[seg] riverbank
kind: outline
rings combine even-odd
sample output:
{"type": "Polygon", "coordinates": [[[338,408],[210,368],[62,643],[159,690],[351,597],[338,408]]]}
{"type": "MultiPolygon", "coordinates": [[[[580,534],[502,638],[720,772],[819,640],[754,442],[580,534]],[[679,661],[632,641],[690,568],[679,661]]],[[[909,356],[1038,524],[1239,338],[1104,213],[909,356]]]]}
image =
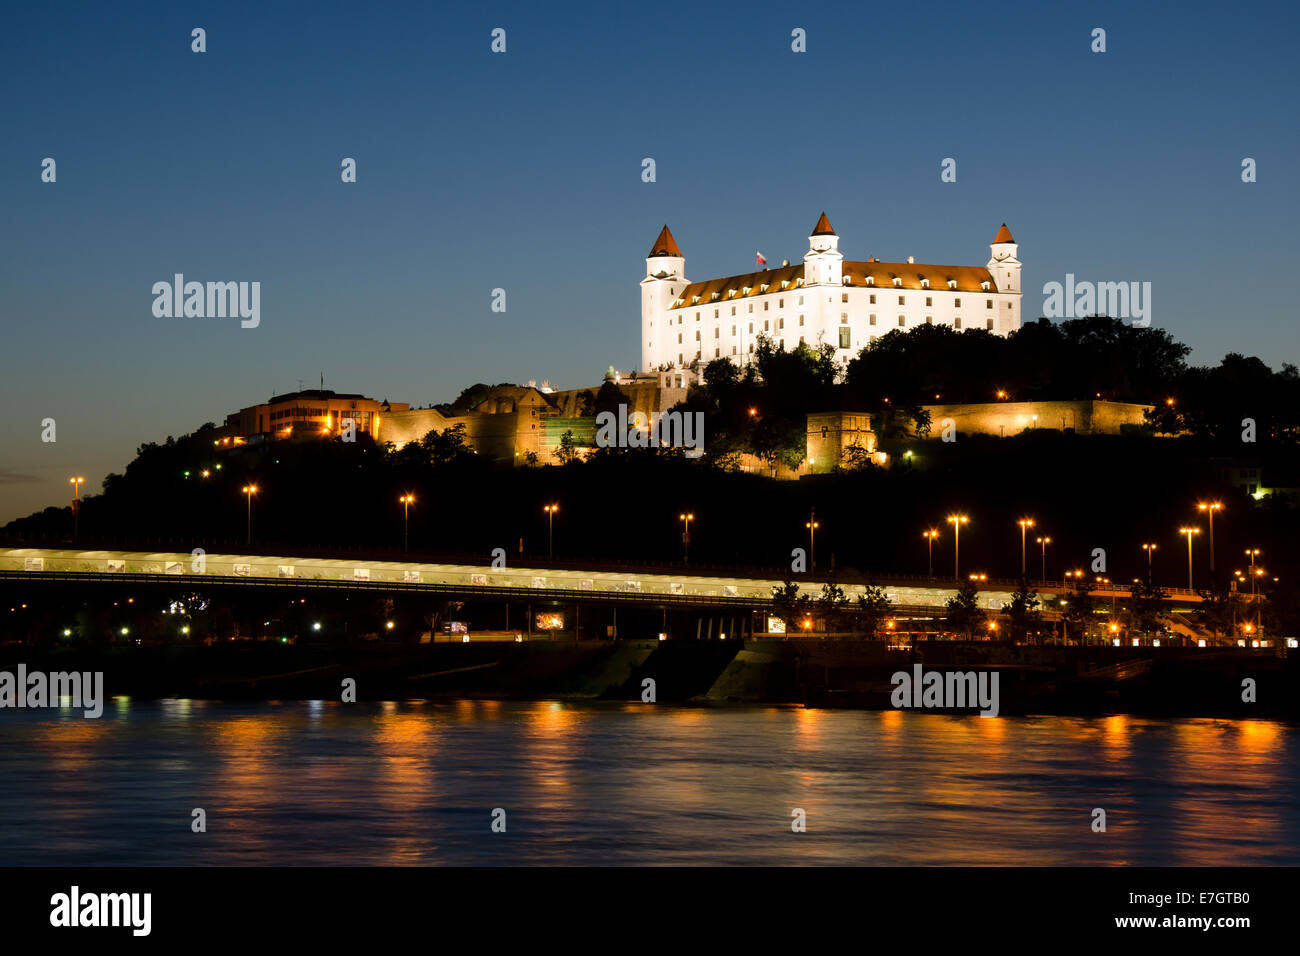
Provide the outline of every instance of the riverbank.
{"type": "Polygon", "coordinates": [[[1124,713],[1165,716],[1300,718],[1300,667],[1296,660],[1244,649],[1073,647],[1025,647],[991,643],[932,642],[901,651],[871,641],[595,641],[591,642],[493,642],[349,646],[255,643],[208,646],[33,649],[11,645],[0,648],[0,670],[14,672],[21,662],[29,670],[103,672],[105,694],[118,697],[242,700],[340,699],[345,680],[353,680],[359,701],[451,698],[621,700],[672,703],[764,703],[890,710],[893,674],[920,665],[927,670],[997,672],[1001,714],[1089,714],[1124,713]],[[1254,702],[1243,700],[1243,681],[1254,681],[1254,702]]]}

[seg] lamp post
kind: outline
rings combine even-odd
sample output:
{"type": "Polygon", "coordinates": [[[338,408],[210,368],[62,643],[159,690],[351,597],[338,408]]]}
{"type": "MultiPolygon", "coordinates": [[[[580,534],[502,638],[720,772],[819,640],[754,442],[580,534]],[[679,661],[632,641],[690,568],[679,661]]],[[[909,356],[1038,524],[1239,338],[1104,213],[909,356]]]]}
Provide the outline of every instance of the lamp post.
{"type": "Polygon", "coordinates": [[[927,544],[929,571],[929,576],[932,580],[934,576],[933,565],[933,556],[932,549],[934,540],[938,535],[938,530],[932,528],[923,532],[923,537],[927,540],[927,544]]]}
{"type": "Polygon", "coordinates": [[[1210,568],[1212,584],[1215,572],[1214,525],[1213,517],[1215,512],[1223,509],[1223,503],[1217,502],[1204,502],[1198,503],[1198,510],[1206,512],[1208,516],[1209,528],[1210,568]]]}
{"type": "Polygon", "coordinates": [[[1258,605],[1256,602],[1256,579],[1259,574],[1262,574],[1262,570],[1257,570],[1255,564],[1255,559],[1260,553],[1260,549],[1246,549],[1244,553],[1248,556],[1250,563],[1251,592],[1252,602],[1256,611],[1256,631],[1259,631],[1260,618],[1258,605]]]}
{"type": "Polygon", "coordinates": [[[544,511],[548,517],[548,560],[553,558],[553,521],[554,515],[558,510],[558,503],[552,503],[544,506],[544,511]]]}
{"type": "Polygon", "coordinates": [[[255,484],[250,484],[243,487],[241,491],[247,495],[247,535],[246,546],[251,546],[251,497],[259,490],[255,484]]]}
{"type": "Polygon", "coordinates": [[[80,484],[84,483],[85,479],[81,476],[76,476],[69,479],[74,489],[74,500],[73,504],[74,524],[74,533],[73,537],[74,541],[77,539],[79,531],[79,513],[80,509],[79,492],[80,484]]]}
{"type": "Polygon", "coordinates": [[[1052,539],[1048,536],[1036,537],[1036,543],[1040,544],[1041,551],[1040,556],[1040,582],[1045,584],[1046,580],[1045,569],[1045,556],[1046,546],[1051,543],[1052,539]]]}
{"type": "Polygon", "coordinates": [[[682,542],[683,544],[683,556],[684,564],[689,564],[690,522],[696,517],[691,513],[683,513],[678,516],[683,524],[682,542]]]}
{"type": "Polygon", "coordinates": [[[810,509],[810,520],[806,523],[806,527],[809,531],[810,535],[810,568],[815,571],[815,532],[819,528],[819,524],[815,519],[815,508],[810,509]]]}
{"type": "Polygon", "coordinates": [[[1149,586],[1152,582],[1152,559],[1153,553],[1157,548],[1157,544],[1153,543],[1143,543],[1141,546],[1146,553],[1148,565],[1148,575],[1147,582],[1149,586]]]}
{"type": "Polygon", "coordinates": [[[960,528],[962,524],[968,523],[968,516],[955,514],[949,516],[946,520],[954,526],[955,535],[954,556],[954,582],[959,581],[959,550],[960,528]]]}
{"type": "Polygon", "coordinates": [[[1193,583],[1193,566],[1192,541],[1195,534],[1199,533],[1200,529],[1184,527],[1179,529],[1179,533],[1187,536],[1188,554],[1188,591],[1194,590],[1193,583]]]}
{"type": "Polygon", "coordinates": [[[405,553],[408,549],[409,509],[409,504],[414,501],[414,494],[408,493],[399,497],[399,502],[403,504],[404,508],[403,523],[403,550],[405,553]]]}
{"type": "Polygon", "coordinates": [[[1027,529],[1034,526],[1034,519],[1022,518],[1017,522],[1020,528],[1021,534],[1021,575],[1022,579],[1027,578],[1026,559],[1026,533],[1027,529]]]}

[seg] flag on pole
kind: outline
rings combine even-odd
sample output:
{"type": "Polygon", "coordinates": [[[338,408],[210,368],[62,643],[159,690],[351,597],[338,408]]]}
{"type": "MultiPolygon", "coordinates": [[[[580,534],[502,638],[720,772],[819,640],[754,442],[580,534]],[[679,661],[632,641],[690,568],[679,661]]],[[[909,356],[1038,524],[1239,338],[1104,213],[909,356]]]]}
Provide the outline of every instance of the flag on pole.
{"type": "Polygon", "coordinates": [[[767,261],[760,252],[756,250],[756,263],[760,265],[766,265],[767,261]]]}

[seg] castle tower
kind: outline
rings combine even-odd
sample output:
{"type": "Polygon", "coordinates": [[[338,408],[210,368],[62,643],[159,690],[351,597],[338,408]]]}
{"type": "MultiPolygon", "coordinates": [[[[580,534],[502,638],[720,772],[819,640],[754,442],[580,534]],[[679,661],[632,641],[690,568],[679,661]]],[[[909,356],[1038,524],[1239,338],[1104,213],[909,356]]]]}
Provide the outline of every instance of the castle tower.
{"type": "MultiPolygon", "coordinates": [[[[668,311],[677,297],[687,285],[684,273],[684,258],[667,225],[663,226],[646,259],[646,276],[641,282],[642,318],[642,369],[653,370],[662,364],[675,364],[678,352],[675,345],[670,349],[670,336],[668,311]]],[[[681,350],[690,353],[684,364],[694,358],[696,349],[693,341],[688,349],[681,350]]]]}
{"type": "Polygon", "coordinates": [[[838,250],[838,238],[823,211],[810,237],[810,251],[804,255],[804,286],[823,285],[833,285],[838,286],[842,284],[842,266],[843,256],[838,250]]]}
{"type": "Polygon", "coordinates": [[[1020,294],[1021,290],[1021,262],[1017,259],[1018,245],[1004,222],[991,243],[991,258],[986,267],[994,279],[999,292],[1020,294]]]}

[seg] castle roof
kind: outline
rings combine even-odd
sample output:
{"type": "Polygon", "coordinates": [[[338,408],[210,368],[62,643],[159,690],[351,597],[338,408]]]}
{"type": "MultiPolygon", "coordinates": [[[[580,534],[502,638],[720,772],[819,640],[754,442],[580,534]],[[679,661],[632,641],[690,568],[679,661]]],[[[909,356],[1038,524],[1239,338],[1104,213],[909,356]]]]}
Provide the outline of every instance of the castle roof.
{"type": "Polygon", "coordinates": [[[1001,226],[992,244],[1011,243],[1016,243],[1005,222],[1001,226]]]}
{"type": "Polygon", "coordinates": [[[822,235],[836,235],[824,211],[823,210],[811,235],[813,236],[822,235]]]}
{"type": "MultiPolygon", "coordinates": [[[[930,291],[998,292],[996,280],[985,267],[844,260],[842,264],[843,288],[856,288],[925,290],[924,281],[928,280],[930,291]],[[898,286],[894,284],[895,277],[900,280],[898,286]],[[983,283],[989,283],[987,291],[983,287],[983,283]]],[[[725,303],[729,301],[785,291],[792,292],[803,289],[804,266],[800,264],[689,284],[672,305],[671,309],[685,309],[725,303]]]]}
{"type": "Polygon", "coordinates": [[[665,256],[684,257],[675,241],[666,223],[653,244],[649,257],[665,256]]]}

